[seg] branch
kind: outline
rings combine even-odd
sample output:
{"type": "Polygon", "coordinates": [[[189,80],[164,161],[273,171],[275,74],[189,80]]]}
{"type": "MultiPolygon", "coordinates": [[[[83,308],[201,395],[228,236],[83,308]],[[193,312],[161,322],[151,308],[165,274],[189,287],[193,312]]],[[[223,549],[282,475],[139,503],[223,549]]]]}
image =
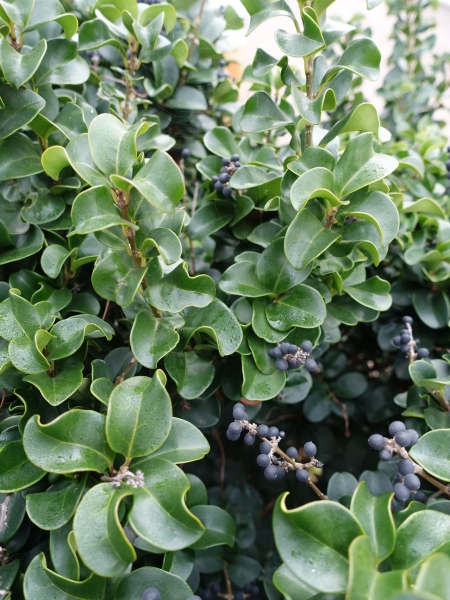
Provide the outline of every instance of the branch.
{"type": "Polygon", "coordinates": [[[137,361],[137,360],[134,356],[121,375],[117,376],[115,380],[114,387],[115,387],[124,381],[126,376],[133,366],[137,361]]]}

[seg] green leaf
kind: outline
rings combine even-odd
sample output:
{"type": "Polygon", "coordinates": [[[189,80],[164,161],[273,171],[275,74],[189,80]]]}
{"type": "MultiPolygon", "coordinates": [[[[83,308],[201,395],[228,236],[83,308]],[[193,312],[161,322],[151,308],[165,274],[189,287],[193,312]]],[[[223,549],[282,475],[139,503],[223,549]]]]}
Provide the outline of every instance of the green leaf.
{"type": "Polygon", "coordinates": [[[181,86],[176,88],[174,95],[165,103],[167,107],[173,110],[183,110],[202,111],[206,111],[208,107],[206,99],[203,93],[199,90],[195,88],[187,86],[181,86]]]}
{"type": "Polygon", "coordinates": [[[47,359],[43,354],[43,350],[53,336],[46,331],[41,329],[30,339],[27,337],[16,338],[11,341],[8,349],[11,362],[17,369],[25,373],[34,374],[44,372],[50,368],[50,364],[47,359]]]}
{"type": "Polygon", "coordinates": [[[103,298],[114,301],[121,306],[127,306],[132,302],[140,287],[143,279],[147,271],[147,267],[136,268],[131,266],[132,261],[128,260],[128,265],[123,259],[121,255],[117,252],[113,251],[97,263],[92,274],[92,284],[96,292],[103,298]]]}
{"type": "Polygon", "coordinates": [[[114,202],[110,190],[104,186],[96,186],[84,191],[77,196],[73,204],[71,215],[75,229],[69,235],[81,234],[84,235],[92,232],[104,230],[111,227],[120,225],[137,229],[136,225],[122,218],[120,211],[114,202]]]}
{"type": "Polygon", "coordinates": [[[274,3],[267,0],[242,0],[242,3],[251,17],[249,28],[246,35],[248,35],[264,22],[269,19],[276,17],[289,17],[295,22],[296,22],[295,18],[288,4],[283,0],[274,3]]]}
{"type": "Polygon", "coordinates": [[[14,440],[3,445],[0,450],[0,493],[10,494],[26,488],[34,484],[42,479],[46,473],[29,461],[24,449],[22,440],[14,440]]]}
{"type": "Polygon", "coordinates": [[[34,4],[32,0],[17,0],[14,2],[10,2],[3,0],[1,4],[2,13],[13,23],[18,25],[22,27],[26,25],[29,19],[33,9],[33,4],[34,4]]]}
{"type": "Polygon", "coordinates": [[[227,269],[223,274],[220,281],[219,286],[222,291],[228,294],[255,298],[270,295],[271,293],[269,289],[265,289],[256,274],[256,266],[248,262],[238,262],[227,269]]]}
{"type": "MultiPolygon", "coordinates": [[[[332,89],[328,89],[322,94],[314,100],[310,100],[297,86],[292,85],[291,90],[294,103],[300,115],[307,121],[316,125],[320,123],[323,110],[328,111],[336,109],[336,98],[335,93],[332,89]]],[[[321,144],[324,145],[322,140],[321,144]]]]}
{"type": "Polygon", "coordinates": [[[389,294],[391,287],[388,281],[380,279],[377,275],[355,286],[344,286],[345,292],[362,305],[377,311],[385,311],[389,309],[392,303],[392,298],[389,294]]]}
{"type": "Polygon", "coordinates": [[[145,473],[145,486],[133,491],[134,503],[129,515],[129,521],[133,529],[142,539],[159,548],[168,551],[175,551],[191,545],[199,539],[204,534],[204,528],[200,521],[186,509],[184,498],[189,486],[189,481],[184,473],[176,466],[167,460],[151,457],[139,463],[139,468],[145,473]],[[168,531],[172,532],[170,536],[166,535],[168,531]]]}
{"type": "MultiPolygon", "coordinates": [[[[295,573],[289,569],[285,563],[282,563],[280,567],[275,572],[273,576],[273,582],[278,590],[284,595],[285,600],[309,600],[317,590],[315,590],[301,581],[297,578],[295,573]]],[[[320,599],[321,595],[318,596],[320,599]]]]}
{"type": "Polygon", "coordinates": [[[375,81],[379,78],[380,70],[381,55],[379,50],[375,43],[369,38],[362,38],[350,42],[343,54],[338,60],[335,66],[330,69],[323,77],[321,85],[329,82],[337,75],[340,70],[347,70],[368,80],[375,81]]]}
{"type": "Polygon", "coordinates": [[[133,489],[128,486],[115,488],[109,483],[100,483],[89,490],[84,496],[75,514],[74,525],[75,538],[78,552],[83,561],[90,570],[103,577],[116,577],[125,573],[130,563],[136,560],[135,550],[127,538],[120,523],[118,511],[120,503],[128,496],[133,495],[133,489]]]}
{"type": "Polygon", "coordinates": [[[57,529],[67,524],[72,517],[83,493],[86,484],[87,474],[79,478],[65,481],[52,485],[45,492],[31,493],[27,494],[26,499],[26,507],[27,513],[31,521],[40,528],[46,530],[52,530],[57,529]]]}
{"type": "Polygon", "coordinates": [[[360,103],[344,117],[338,121],[322,139],[320,143],[321,146],[326,146],[340,134],[356,131],[367,132],[372,132],[375,136],[380,137],[380,122],[377,110],[373,104],[367,103],[360,103]]]}
{"type": "Polygon", "coordinates": [[[291,188],[290,196],[293,207],[298,211],[303,209],[311,198],[324,198],[329,201],[332,206],[339,206],[340,202],[333,192],[334,182],[333,173],[327,169],[320,167],[316,167],[307,171],[300,176],[291,188]]]}
{"type": "Polygon", "coordinates": [[[373,133],[362,133],[351,140],[347,146],[343,154],[337,163],[334,170],[335,188],[339,197],[342,197],[374,183],[382,179],[393,172],[398,166],[398,161],[393,157],[382,154],[375,154],[373,148],[373,133]]]}
{"type": "Polygon", "coordinates": [[[370,537],[364,536],[359,536],[351,543],[349,551],[349,580],[346,599],[351,600],[384,600],[387,598],[393,598],[395,594],[402,592],[404,588],[403,582],[404,576],[404,571],[378,572],[375,557],[372,552],[370,537]]]}
{"type": "Polygon", "coordinates": [[[89,79],[90,71],[88,64],[82,58],[77,55],[77,42],[61,39],[52,39],[47,42],[47,48],[46,52],[33,76],[34,87],[38,88],[46,84],[69,85],[79,85],[84,83],[89,79]]]}
{"type": "Polygon", "coordinates": [[[199,397],[209,386],[212,382],[215,374],[215,370],[211,362],[199,356],[194,352],[171,352],[165,359],[164,364],[169,375],[175,382],[177,386],[177,391],[180,396],[187,399],[194,399],[199,397]]]}
{"type": "Polygon", "coordinates": [[[0,142],[0,181],[4,181],[10,179],[17,179],[34,175],[43,171],[40,159],[40,155],[38,149],[28,136],[22,133],[16,133],[0,142]]]}
{"type": "Polygon", "coordinates": [[[291,290],[276,301],[269,304],[266,308],[266,316],[271,326],[280,331],[285,331],[293,327],[299,327],[310,329],[319,326],[324,322],[326,315],[326,308],[322,297],[318,291],[306,285],[298,284],[291,290]]]}
{"type": "Polygon", "coordinates": [[[69,580],[78,581],[80,578],[80,566],[78,558],[76,554],[76,547],[74,539],[74,535],[72,529],[72,523],[69,523],[58,529],[51,531],[49,537],[49,547],[52,564],[57,574],[69,580]]]}
{"type": "Polygon", "coordinates": [[[423,562],[416,580],[415,585],[416,589],[425,591],[435,595],[444,600],[450,600],[450,559],[446,554],[435,553],[423,562]]]}
{"type": "Polygon", "coordinates": [[[184,580],[175,575],[156,568],[145,567],[133,571],[121,578],[116,594],[116,599],[127,600],[135,600],[143,595],[144,591],[150,587],[155,587],[160,593],[162,598],[173,598],[179,600],[186,600],[192,595],[192,591],[184,580]]]}
{"type": "Polygon", "coordinates": [[[362,481],[358,486],[352,498],[351,510],[359,522],[364,532],[369,538],[371,551],[377,563],[380,563],[391,555],[394,549],[396,536],[395,527],[390,506],[393,494],[387,493],[376,496],[371,495],[366,482],[362,481]]]}
{"type": "Polygon", "coordinates": [[[106,423],[106,435],[111,448],[129,459],[135,457],[148,455],[161,446],[170,433],[172,408],[170,398],[162,382],[162,371],[157,371],[152,378],[148,377],[132,377],[118,384],[110,395],[106,423]]]}
{"type": "Polygon", "coordinates": [[[86,335],[96,336],[102,336],[104,335],[110,339],[108,324],[94,316],[86,315],[81,315],[63,320],[55,324],[51,331],[52,338],[48,344],[49,353],[48,360],[56,360],[68,357],[75,353],[81,347],[86,335]]]}
{"type": "MultiPolygon", "coordinates": [[[[333,474],[328,483],[327,490],[327,495],[330,500],[339,501],[346,496],[352,496],[356,489],[358,484],[357,480],[351,473],[345,472],[341,473],[337,472],[333,474]]],[[[313,397],[316,401],[317,395],[313,397]]]]}
{"type": "Polygon", "coordinates": [[[83,581],[72,581],[58,575],[54,572],[48,569],[44,553],[41,553],[33,559],[26,572],[24,582],[24,590],[26,598],[51,598],[55,600],[103,600],[105,592],[105,579],[93,574],[87,579],[83,581]]]}
{"type": "Polygon", "coordinates": [[[191,508],[191,512],[199,519],[206,529],[204,533],[200,539],[189,547],[195,550],[200,550],[220,545],[228,545],[233,547],[236,533],[236,525],[229,513],[217,506],[203,506],[199,505],[191,508]]]}
{"type": "MultiPolygon", "coordinates": [[[[37,94],[27,89],[13,90],[8,86],[0,86],[0,97],[3,103],[3,107],[0,111],[0,140],[3,140],[11,135],[32,121],[45,105],[45,101],[37,94]]],[[[1,42],[6,40],[1,37],[0,44],[0,53],[1,51],[1,42]]]]}
{"type": "Polygon", "coordinates": [[[269,289],[273,292],[279,294],[287,291],[307,278],[311,270],[309,266],[301,270],[294,269],[287,259],[284,253],[284,239],[278,238],[263,251],[258,260],[256,267],[256,275],[262,286],[269,289]]]}
{"type": "Polygon", "coordinates": [[[416,445],[411,448],[410,453],[411,458],[429,473],[434,476],[445,481],[450,481],[450,456],[448,452],[448,445],[450,442],[450,429],[436,429],[427,433],[420,438],[416,445]]]}
{"type": "Polygon", "coordinates": [[[148,287],[145,291],[145,296],[151,304],[160,310],[176,313],[189,306],[204,307],[211,303],[215,296],[215,285],[213,280],[209,276],[203,275],[192,277],[188,276],[187,263],[182,263],[166,275],[157,283],[148,287]]]}
{"type": "Polygon", "coordinates": [[[266,375],[259,370],[252,356],[241,355],[243,377],[242,394],[247,400],[256,401],[264,401],[274,399],[283,389],[286,382],[286,373],[277,370],[274,374],[266,375]]]}
{"type": "Polygon", "coordinates": [[[259,91],[254,93],[246,102],[240,123],[242,129],[246,132],[253,133],[264,132],[268,130],[275,129],[292,123],[283,112],[278,107],[267,93],[263,91],[259,91]]]}
{"type": "Polygon", "coordinates": [[[303,209],[297,215],[288,228],[285,238],[285,250],[286,256],[291,264],[297,269],[303,269],[319,256],[340,237],[338,233],[324,227],[320,221],[307,209],[303,209]]]}
{"type": "Polygon", "coordinates": [[[137,136],[145,132],[149,128],[149,123],[142,123],[135,127],[127,128],[118,118],[108,114],[101,114],[94,118],[89,127],[89,145],[94,162],[102,172],[108,175],[116,174],[125,176],[137,160],[137,136]]]}
{"type": "Polygon", "coordinates": [[[446,326],[450,316],[450,303],[446,293],[441,291],[431,292],[424,289],[420,289],[415,291],[412,297],[413,305],[419,317],[426,325],[432,329],[438,329],[446,326]]]}
{"type": "Polygon", "coordinates": [[[166,265],[172,265],[180,260],[182,253],[182,247],[178,237],[174,232],[169,229],[161,227],[153,229],[150,235],[141,246],[142,250],[148,247],[153,247],[157,249],[163,260],[166,265]]]}
{"type": "Polygon", "coordinates": [[[23,85],[33,76],[40,64],[47,48],[47,43],[45,39],[41,39],[27,54],[22,54],[13,49],[5,37],[0,38],[0,65],[6,80],[10,85],[18,90],[23,85]]]}
{"type": "Polygon", "coordinates": [[[180,338],[169,319],[163,318],[156,318],[152,313],[147,310],[143,310],[138,313],[134,321],[130,337],[131,346],[133,353],[138,361],[143,365],[151,369],[155,369],[159,360],[175,348],[180,338]]]}
{"type": "Polygon", "coordinates": [[[114,37],[108,28],[105,22],[98,18],[83,22],[78,33],[78,46],[80,51],[83,51],[96,49],[105,45],[110,45],[117,49],[122,54],[124,54],[124,48],[120,41],[114,38],[114,37]]]}
{"type": "Polygon", "coordinates": [[[52,377],[46,373],[35,374],[27,376],[23,379],[38,388],[44,398],[53,406],[57,406],[75,393],[82,383],[84,364],[79,362],[74,362],[52,377]]]}
{"type": "Polygon", "coordinates": [[[36,465],[50,472],[65,474],[80,471],[87,471],[91,470],[102,473],[113,461],[114,453],[108,445],[105,432],[105,418],[102,414],[88,410],[71,409],[47,425],[42,425],[39,418],[36,414],[28,421],[24,433],[24,448],[29,459],[36,465]]]}
{"type": "Polygon", "coordinates": [[[22,209],[22,218],[26,221],[38,225],[43,225],[51,223],[63,214],[66,209],[66,204],[63,199],[64,198],[49,195],[46,190],[39,190],[37,197],[31,205],[27,206],[22,209]]]}
{"type": "Polygon", "coordinates": [[[65,262],[74,251],[69,251],[66,247],[56,244],[52,244],[45,249],[41,256],[41,265],[42,269],[47,276],[54,279],[58,276],[65,262]]]}
{"type": "MultiPolygon", "coordinates": [[[[66,149],[66,159],[79,176],[86,181],[92,186],[105,186],[110,187],[109,179],[98,169],[92,157],[89,145],[88,133],[84,133],[71,140],[66,149]]],[[[63,157],[61,150],[56,150],[55,156],[53,148],[49,148],[43,155],[43,161],[49,152],[51,153],[46,162],[52,164],[52,170],[64,166],[63,157]]]]}
{"type": "Polygon", "coordinates": [[[196,211],[189,224],[187,232],[190,239],[201,239],[212,234],[221,229],[233,219],[235,213],[234,208],[230,202],[219,200],[213,202],[209,202],[203,205],[200,209],[196,211]]]}
{"type": "Polygon", "coordinates": [[[425,510],[413,514],[401,524],[397,531],[397,540],[394,552],[391,559],[393,569],[410,569],[419,564],[434,552],[443,552],[448,555],[450,554],[450,516],[440,512],[431,510],[425,510]]]}
{"type": "Polygon", "coordinates": [[[443,413],[442,411],[437,408],[433,407],[424,409],[424,414],[425,420],[427,424],[430,429],[450,429],[450,413],[448,412],[443,413]]]}
{"type": "Polygon", "coordinates": [[[18,235],[13,235],[10,239],[12,240],[13,246],[9,246],[7,249],[3,248],[0,254],[0,265],[6,264],[26,258],[35,254],[42,248],[44,241],[44,236],[42,231],[39,227],[32,225],[26,233],[18,235]]]}
{"type": "Polygon", "coordinates": [[[291,34],[279,29],[275,33],[275,40],[281,51],[289,56],[300,58],[301,57],[307,57],[325,48],[325,43],[315,10],[308,6],[303,7],[302,17],[304,28],[303,33],[297,33],[291,34]]]}
{"type": "Polygon", "coordinates": [[[218,299],[214,299],[206,308],[196,309],[191,309],[184,315],[185,321],[185,325],[180,331],[180,336],[186,345],[191,337],[197,332],[202,332],[209,336],[217,345],[218,350],[221,356],[227,356],[233,354],[239,347],[242,341],[242,330],[236,318],[227,306],[218,299]]]}
{"type": "Polygon", "coordinates": [[[345,591],[347,586],[348,568],[348,552],[350,544],[355,537],[359,536],[362,532],[358,523],[349,510],[337,503],[328,501],[314,502],[293,510],[288,510],[285,503],[287,494],[279,498],[275,507],[273,525],[276,545],[281,558],[302,582],[320,591],[330,593],[336,593],[345,591]],[[312,569],[311,557],[314,557],[312,569]]]}
{"type": "Polygon", "coordinates": [[[203,141],[207,149],[218,156],[230,158],[234,154],[239,154],[239,147],[236,142],[230,129],[223,127],[214,127],[205,134],[203,141]]]}

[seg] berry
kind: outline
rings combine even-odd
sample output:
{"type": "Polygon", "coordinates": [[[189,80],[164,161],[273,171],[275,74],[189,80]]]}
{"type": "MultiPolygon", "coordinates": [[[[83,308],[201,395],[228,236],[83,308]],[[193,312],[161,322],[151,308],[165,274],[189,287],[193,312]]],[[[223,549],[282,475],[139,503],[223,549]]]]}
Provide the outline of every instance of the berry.
{"type": "Polygon", "coordinates": [[[225,186],[222,191],[223,196],[226,197],[231,197],[232,195],[232,189],[230,187],[226,186],[225,186]]]}
{"type": "Polygon", "coordinates": [[[262,442],[260,445],[259,449],[261,454],[264,454],[268,455],[271,451],[271,446],[269,442],[262,442]]]}
{"type": "Polygon", "coordinates": [[[289,364],[287,360],[283,358],[279,358],[276,362],[276,368],[281,371],[283,372],[288,370],[289,366],[289,364]]]}
{"type": "Polygon", "coordinates": [[[272,348],[268,350],[268,356],[272,358],[276,358],[276,356],[274,354],[276,350],[276,348],[272,348]]]}
{"type": "Polygon", "coordinates": [[[252,592],[252,584],[250,583],[246,583],[243,588],[243,591],[246,593],[251,594],[252,592]]]}
{"type": "Polygon", "coordinates": [[[260,424],[257,428],[257,432],[258,436],[263,437],[261,438],[267,437],[268,431],[269,433],[269,428],[268,426],[264,424],[260,424]]]}
{"type": "Polygon", "coordinates": [[[183,148],[181,152],[181,155],[183,159],[188,159],[190,156],[190,150],[187,148],[183,148]]]}
{"type": "Polygon", "coordinates": [[[310,372],[314,372],[317,370],[317,366],[316,362],[312,359],[307,359],[305,362],[305,366],[306,370],[310,372]]]}
{"type": "Polygon", "coordinates": [[[401,343],[402,345],[406,345],[410,342],[411,338],[410,335],[406,334],[402,334],[404,335],[401,335],[401,343]]]}
{"type": "Polygon", "coordinates": [[[245,411],[245,407],[242,403],[238,402],[233,406],[233,416],[235,412],[236,411],[245,411]]]}
{"type": "Polygon", "coordinates": [[[211,589],[209,588],[207,588],[203,591],[202,596],[202,600],[213,600],[213,593],[211,589]]]}
{"type": "Polygon", "coordinates": [[[297,459],[298,455],[298,452],[296,448],[294,447],[289,447],[286,451],[287,456],[292,459],[294,460],[297,459]]]}
{"type": "Polygon", "coordinates": [[[283,342],[280,346],[281,351],[283,355],[290,353],[290,350],[291,344],[286,342],[283,342]]]}
{"type": "Polygon", "coordinates": [[[409,498],[410,492],[410,491],[404,484],[400,483],[396,483],[395,485],[394,483],[394,491],[395,499],[399,502],[404,502],[409,498]]]}
{"type": "Polygon", "coordinates": [[[414,465],[412,461],[408,459],[403,459],[399,461],[398,466],[398,470],[400,474],[404,476],[410,474],[414,473],[414,465]]]}
{"type": "Polygon", "coordinates": [[[401,431],[405,431],[406,427],[403,422],[397,421],[393,421],[389,426],[389,434],[393,437],[397,433],[401,431]]]}
{"type": "Polygon", "coordinates": [[[252,446],[255,442],[255,436],[250,433],[247,433],[244,437],[244,444],[248,446],[252,446]]]}
{"type": "Polygon", "coordinates": [[[229,173],[222,173],[219,178],[219,179],[222,183],[226,183],[228,182],[230,178],[228,174],[229,173]]]}
{"type": "Polygon", "coordinates": [[[282,479],[285,475],[286,473],[284,469],[280,466],[277,466],[277,477],[278,479],[282,479]]]}
{"type": "Polygon", "coordinates": [[[420,502],[425,503],[427,499],[427,497],[425,493],[421,492],[416,492],[414,495],[414,500],[420,502]]]}
{"type": "Polygon", "coordinates": [[[212,176],[212,183],[214,183],[214,184],[219,181],[219,177],[217,175],[213,175],[215,176],[212,176]]]}
{"type": "Polygon", "coordinates": [[[278,473],[277,466],[273,465],[268,465],[264,470],[264,477],[270,481],[275,481],[278,477],[278,473]]]}
{"type": "Polygon", "coordinates": [[[219,173],[227,173],[228,171],[228,169],[224,166],[220,169],[219,173]]]}
{"type": "Polygon", "coordinates": [[[260,591],[258,587],[259,586],[253,585],[251,591],[252,595],[255,596],[259,596],[260,592],[260,591]]]}
{"type": "Polygon", "coordinates": [[[222,191],[224,187],[222,183],[219,181],[217,181],[214,185],[215,189],[218,191],[222,191]]]}
{"type": "Polygon", "coordinates": [[[298,350],[298,346],[293,344],[290,345],[289,353],[292,354],[296,354],[298,350]]]}
{"type": "Polygon", "coordinates": [[[256,461],[259,467],[260,466],[262,468],[268,468],[266,467],[270,465],[270,460],[268,455],[266,454],[259,454],[256,461]]]}
{"type": "Polygon", "coordinates": [[[312,458],[316,455],[317,451],[317,449],[316,445],[312,442],[308,442],[304,444],[304,448],[303,448],[305,453],[308,457],[312,458]]]}
{"type": "Polygon", "coordinates": [[[405,344],[400,347],[402,348],[400,348],[403,353],[408,354],[410,351],[410,346],[407,344],[405,344]]]}
{"type": "Polygon", "coordinates": [[[400,347],[402,344],[401,340],[401,336],[395,336],[392,341],[395,346],[400,347]]]}
{"type": "Polygon", "coordinates": [[[242,427],[240,424],[240,423],[233,422],[229,425],[228,430],[234,435],[240,435],[242,431],[242,427]]]}
{"type": "Polygon", "coordinates": [[[226,437],[231,441],[236,441],[239,439],[240,435],[241,434],[234,434],[228,429],[226,432],[226,437]]]}
{"type": "Polygon", "coordinates": [[[313,348],[312,343],[308,340],[306,340],[301,344],[300,348],[305,352],[309,354],[311,353],[313,348]]]}
{"type": "Polygon", "coordinates": [[[241,592],[239,591],[234,593],[234,600],[244,600],[244,594],[241,592]]]}
{"type": "Polygon", "coordinates": [[[288,360],[289,365],[289,369],[294,370],[292,369],[297,369],[299,368],[301,364],[299,361],[295,360],[288,360]]]}
{"type": "Polygon", "coordinates": [[[247,416],[245,412],[241,410],[234,410],[233,413],[233,417],[237,420],[247,420],[246,417],[247,416]]]}
{"type": "Polygon", "coordinates": [[[232,155],[230,160],[235,163],[239,161],[240,157],[238,154],[234,154],[232,155]]]}
{"type": "Polygon", "coordinates": [[[213,593],[214,594],[216,595],[220,593],[221,589],[220,585],[216,583],[212,585],[211,588],[210,588],[213,593]]]}
{"type": "Polygon", "coordinates": [[[409,445],[411,446],[417,443],[419,439],[420,436],[415,430],[411,429],[406,429],[407,433],[409,433],[410,437],[410,443],[409,445]]]}
{"type": "Polygon", "coordinates": [[[369,437],[368,442],[369,446],[373,449],[379,451],[383,449],[387,440],[382,435],[378,434],[374,434],[369,437]]]}
{"type": "Polygon", "coordinates": [[[412,474],[410,473],[405,476],[404,480],[404,484],[409,490],[416,491],[420,488],[421,484],[420,479],[416,476],[418,475],[412,474]]]}
{"type": "Polygon", "coordinates": [[[279,431],[277,427],[273,426],[272,425],[269,429],[268,436],[270,438],[279,436],[279,431]]]}
{"type": "Polygon", "coordinates": [[[230,158],[222,158],[222,162],[223,166],[228,166],[230,162],[230,158]]]}
{"type": "Polygon", "coordinates": [[[283,440],[284,439],[286,434],[285,433],[284,431],[279,431],[279,438],[280,436],[283,440]]]}
{"type": "Polygon", "coordinates": [[[380,460],[387,462],[391,460],[393,456],[393,454],[391,450],[387,448],[385,448],[380,451],[379,456],[380,460]]]}
{"type": "Polygon", "coordinates": [[[280,348],[281,347],[275,347],[277,348],[273,349],[273,357],[278,359],[283,357],[283,354],[280,348]]]}
{"type": "Polygon", "coordinates": [[[399,431],[395,436],[395,440],[400,446],[405,447],[410,445],[411,439],[410,434],[406,431],[399,431]]]}
{"type": "Polygon", "coordinates": [[[403,329],[400,331],[400,335],[409,334],[409,333],[408,329],[403,329]]]}
{"type": "Polygon", "coordinates": [[[146,589],[143,593],[142,598],[141,600],[161,600],[160,592],[155,588],[151,587],[146,589]]]}
{"type": "Polygon", "coordinates": [[[308,472],[304,469],[300,469],[296,471],[296,476],[297,480],[303,483],[307,482],[309,478],[308,472]]]}
{"type": "Polygon", "coordinates": [[[240,162],[236,161],[235,163],[235,167],[238,168],[240,168],[242,166],[240,162]]]}
{"type": "Polygon", "coordinates": [[[426,358],[428,357],[430,353],[428,349],[424,348],[419,348],[417,352],[419,360],[420,359],[426,358]]]}
{"type": "Polygon", "coordinates": [[[219,60],[219,65],[222,67],[226,66],[226,60],[222,58],[222,59],[219,60]]]}
{"type": "Polygon", "coordinates": [[[412,324],[413,322],[413,318],[409,316],[404,316],[402,319],[403,323],[408,324],[412,324]]]}

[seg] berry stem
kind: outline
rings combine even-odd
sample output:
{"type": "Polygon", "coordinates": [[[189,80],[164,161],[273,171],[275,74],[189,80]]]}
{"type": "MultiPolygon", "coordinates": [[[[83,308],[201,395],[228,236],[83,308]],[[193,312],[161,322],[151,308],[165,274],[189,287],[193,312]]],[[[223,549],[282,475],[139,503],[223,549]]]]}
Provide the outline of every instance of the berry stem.
{"type": "Polygon", "coordinates": [[[450,405],[441,390],[432,390],[431,392],[434,397],[438,400],[445,412],[446,411],[450,411],[450,405]]]}

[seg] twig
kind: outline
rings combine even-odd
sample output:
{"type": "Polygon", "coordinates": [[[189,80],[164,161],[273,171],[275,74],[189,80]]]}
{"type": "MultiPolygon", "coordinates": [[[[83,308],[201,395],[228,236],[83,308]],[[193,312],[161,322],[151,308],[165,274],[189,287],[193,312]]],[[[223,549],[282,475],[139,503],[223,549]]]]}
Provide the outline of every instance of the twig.
{"type": "MultiPolygon", "coordinates": [[[[306,78],[306,87],[307,97],[312,101],[314,97],[313,90],[313,82],[314,60],[313,56],[304,59],[305,72],[306,78]]],[[[312,123],[306,121],[306,148],[313,146],[313,129],[314,127],[312,123]]]]}
{"type": "Polygon", "coordinates": [[[222,498],[224,494],[225,473],[226,457],[222,441],[220,437],[220,434],[217,430],[214,435],[215,438],[219,447],[221,461],[220,476],[220,494],[222,498]]]}
{"type": "MultiPolygon", "coordinates": [[[[206,0],[202,0],[200,7],[199,12],[195,21],[194,26],[193,33],[189,34],[190,42],[186,62],[189,62],[193,51],[195,47],[198,43],[197,37],[203,14],[206,3],[206,0]]],[[[184,69],[179,79],[178,86],[184,85],[186,81],[187,71],[188,70],[184,69]]]]}
{"type": "Polygon", "coordinates": [[[105,320],[108,314],[108,313],[110,306],[110,300],[107,300],[103,314],[101,318],[103,319],[101,320],[105,320]]]}
{"type": "Polygon", "coordinates": [[[432,390],[431,393],[439,402],[440,403],[442,408],[446,411],[450,411],[450,405],[441,390],[432,390]]]}
{"type": "Polygon", "coordinates": [[[6,388],[1,388],[3,389],[2,394],[2,396],[0,404],[0,411],[3,407],[6,399],[7,392],[6,388]]]}
{"type": "Polygon", "coordinates": [[[129,116],[132,111],[130,104],[131,93],[133,88],[132,81],[135,73],[136,67],[136,51],[135,42],[134,38],[130,34],[129,45],[129,57],[127,60],[127,64],[128,74],[126,82],[126,86],[125,99],[124,105],[122,109],[123,116],[125,121],[127,121],[129,116]]]}
{"type": "Polygon", "coordinates": [[[116,387],[116,386],[124,381],[126,376],[133,366],[137,361],[135,357],[133,357],[121,375],[117,376],[115,380],[114,387],[116,387]]]}
{"type": "Polygon", "coordinates": [[[331,390],[329,393],[329,397],[337,404],[342,408],[343,416],[345,424],[345,435],[348,439],[350,436],[350,431],[349,420],[347,410],[347,405],[339,400],[331,390]]]}
{"type": "Polygon", "coordinates": [[[224,560],[223,572],[224,572],[225,583],[226,581],[227,594],[225,595],[221,595],[221,597],[225,598],[228,600],[233,600],[234,596],[232,590],[232,586],[228,573],[227,568],[227,564],[224,560]]]}
{"type": "Polygon", "coordinates": [[[333,208],[329,214],[327,214],[325,226],[325,228],[330,229],[334,223],[335,217],[338,211],[338,207],[333,207],[333,208]]]}
{"type": "MultiPolygon", "coordinates": [[[[127,81],[117,78],[104,74],[102,74],[102,78],[110,80],[123,85],[127,87],[127,81]]],[[[133,87],[132,86],[131,91],[131,92],[140,98],[145,99],[149,97],[145,92],[140,92],[133,87]]]]}
{"type": "Polygon", "coordinates": [[[194,191],[191,209],[191,218],[194,216],[196,209],[198,197],[199,189],[199,183],[197,180],[194,185],[194,191]]]}

